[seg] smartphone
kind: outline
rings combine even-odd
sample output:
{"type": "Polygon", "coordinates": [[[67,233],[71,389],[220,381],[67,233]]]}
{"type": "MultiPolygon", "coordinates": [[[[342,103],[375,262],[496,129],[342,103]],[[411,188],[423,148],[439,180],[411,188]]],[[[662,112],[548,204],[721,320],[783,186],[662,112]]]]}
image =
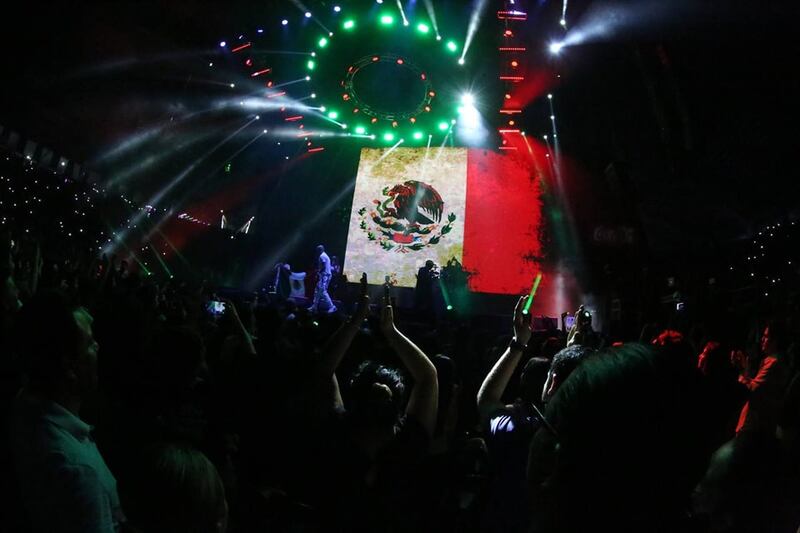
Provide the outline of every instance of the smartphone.
{"type": "Polygon", "coordinates": [[[210,300],[208,303],[206,308],[209,314],[213,316],[217,316],[222,315],[225,311],[225,302],[220,301],[216,300],[210,300]]]}
{"type": "Polygon", "coordinates": [[[565,317],[565,329],[570,330],[574,327],[575,323],[575,316],[569,315],[565,317]]]}

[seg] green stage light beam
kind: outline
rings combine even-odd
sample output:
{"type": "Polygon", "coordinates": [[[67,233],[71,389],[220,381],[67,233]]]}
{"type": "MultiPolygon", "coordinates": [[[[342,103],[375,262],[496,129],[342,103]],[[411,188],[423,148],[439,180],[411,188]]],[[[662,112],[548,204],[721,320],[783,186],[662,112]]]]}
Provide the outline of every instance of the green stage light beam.
{"type": "Polygon", "coordinates": [[[447,310],[452,310],[453,308],[449,294],[449,293],[441,277],[439,277],[438,282],[442,295],[446,305],[447,310]]]}
{"type": "Polygon", "coordinates": [[[537,274],[530,292],[529,297],[526,302],[522,312],[525,315],[529,314],[529,311],[534,299],[536,293],[542,279],[542,272],[537,273],[537,274]]]}

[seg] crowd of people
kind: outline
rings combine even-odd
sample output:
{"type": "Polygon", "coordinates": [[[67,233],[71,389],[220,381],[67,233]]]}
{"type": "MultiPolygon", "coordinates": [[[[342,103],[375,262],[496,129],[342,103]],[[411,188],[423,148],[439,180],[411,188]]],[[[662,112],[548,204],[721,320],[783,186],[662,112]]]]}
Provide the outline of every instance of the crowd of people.
{"type": "Polygon", "coordinates": [[[285,299],[240,293],[227,298],[206,283],[144,276],[120,257],[47,247],[57,239],[8,223],[0,252],[0,410],[4,432],[3,531],[251,532],[451,531],[455,532],[646,531],[694,532],[797,531],[800,524],[800,392],[797,334],[800,315],[789,301],[768,315],[750,317],[750,343],[740,343],[741,331],[668,329],[668,324],[643,324],[641,337],[611,343],[586,320],[577,319],[571,330],[533,331],[526,296],[519,299],[501,329],[480,317],[418,320],[409,312],[402,321],[390,301],[368,296],[365,278],[352,312],[314,312],[285,299]],[[224,302],[212,314],[208,302],[224,302]]]}

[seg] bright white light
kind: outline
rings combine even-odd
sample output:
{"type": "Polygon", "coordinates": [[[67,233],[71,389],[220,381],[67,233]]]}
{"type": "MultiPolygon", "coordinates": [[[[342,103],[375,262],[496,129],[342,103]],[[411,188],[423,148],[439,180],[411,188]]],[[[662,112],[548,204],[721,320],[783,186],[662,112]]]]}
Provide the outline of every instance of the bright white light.
{"type": "Polygon", "coordinates": [[[219,44],[220,47],[224,47],[226,46],[226,42],[225,41],[221,41],[219,44]]]}
{"type": "Polygon", "coordinates": [[[442,39],[441,35],[437,35],[436,38],[437,41],[441,41],[442,39]]]}
{"type": "Polygon", "coordinates": [[[230,85],[231,88],[234,88],[235,86],[234,82],[233,84],[232,82],[230,85]]]}
{"type": "Polygon", "coordinates": [[[461,58],[459,58],[458,63],[460,65],[464,65],[465,63],[465,61],[463,57],[461,58]]]}
{"type": "Polygon", "coordinates": [[[307,11],[304,15],[306,18],[310,18],[312,15],[311,13],[307,11]]]}
{"type": "Polygon", "coordinates": [[[281,22],[282,25],[284,26],[288,25],[288,21],[287,19],[283,19],[281,22]]]}
{"type": "Polygon", "coordinates": [[[462,95],[461,100],[462,104],[466,106],[473,106],[475,101],[474,97],[471,93],[466,93],[462,95]]]}
{"type": "Polygon", "coordinates": [[[547,97],[548,99],[552,99],[553,97],[553,95],[552,94],[548,94],[547,97]]]}
{"type": "Polygon", "coordinates": [[[555,119],[555,116],[554,115],[550,115],[550,119],[553,120],[555,119]]]}
{"type": "Polygon", "coordinates": [[[306,76],[305,79],[306,81],[310,81],[311,79],[311,77],[310,76],[306,76]]]}
{"type": "Polygon", "coordinates": [[[408,20],[404,20],[403,25],[405,26],[409,26],[409,24],[410,24],[408,20]]]}
{"type": "Polygon", "coordinates": [[[314,98],[316,98],[316,93],[311,93],[310,97],[313,99],[314,98]]]}
{"type": "Polygon", "coordinates": [[[327,108],[324,106],[320,106],[319,110],[322,112],[325,112],[327,108]]]}
{"type": "Polygon", "coordinates": [[[333,9],[335,13],[336,11],[337,13],[341,11],[341,7],[337,5],[336,6],[335,5],[333,9]]]}
{"type": "Polygon", "coordinates": [[[265,134],[269,131],[266,129],[264,129],[263,132],[265,134]]]}
{"type": "Polygon", "coordinates": [[[381,4],[383,3],[383,0],[376,0],[376,3],[381,4]]]}
{"type": "Polygon", "coordinates": [[[256,115],[256,120],[260,120],[260,115],[256,115]]]}
{"type": "Polygon", "coordinates": [[[566,20],[562,18],[559,22],[562,27],[566,27],[567,22],[566,21],[566,20]]]}
{"type": "Polygon", "coordinates": [[[564,46],[564,43],[560,42],[554,42],[549,45],[549,49],[550,53],[556,55],[560,53],[564,46]]]}

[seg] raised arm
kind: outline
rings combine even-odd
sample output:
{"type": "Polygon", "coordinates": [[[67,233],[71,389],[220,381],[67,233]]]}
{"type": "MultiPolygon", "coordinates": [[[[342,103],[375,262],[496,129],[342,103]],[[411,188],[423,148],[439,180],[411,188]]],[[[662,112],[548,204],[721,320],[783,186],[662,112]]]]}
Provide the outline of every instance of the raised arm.
{"type": "Polygon", "coordinates": [[[501,398],[522,356],[523,348],[528,342],[532,334],[529,315],[523,313],[524,306],[529,296],[524,296],[519,299],[514,311],[513,326],[514,338],[511,344],[506,349],[485,378],[479,390],[477,397],[477,404],[482,420],[486,420],[495,409],[502,406],[501,398]]]}
{"type": "Polygon", "coordinates": [[[399,331],[394,323],[393,309],[388,300],[385,298],[381,316],[381,328],[391,348],[398,356],[413,378],[414,383],[406,409],[406,415],[415,419],[424,427],[429,436],[433,436],[436,424],[438,404],[438,385],[436,368],[424,353],[409,339],[399,331]]]}
{"type": "Polygon", "coordinates": [[[335,407],[342,407],[342,400],[335,372],[359,330],[360,326],[369,313],[369,297],[367,293],[367,279],[366,274],[362,274],[361,281],[361,293],[355,314],[338,329],[327,342],[317,366],[316,373],[322,380],[330,380],[333,387],[333,402],[335,407]]]}

